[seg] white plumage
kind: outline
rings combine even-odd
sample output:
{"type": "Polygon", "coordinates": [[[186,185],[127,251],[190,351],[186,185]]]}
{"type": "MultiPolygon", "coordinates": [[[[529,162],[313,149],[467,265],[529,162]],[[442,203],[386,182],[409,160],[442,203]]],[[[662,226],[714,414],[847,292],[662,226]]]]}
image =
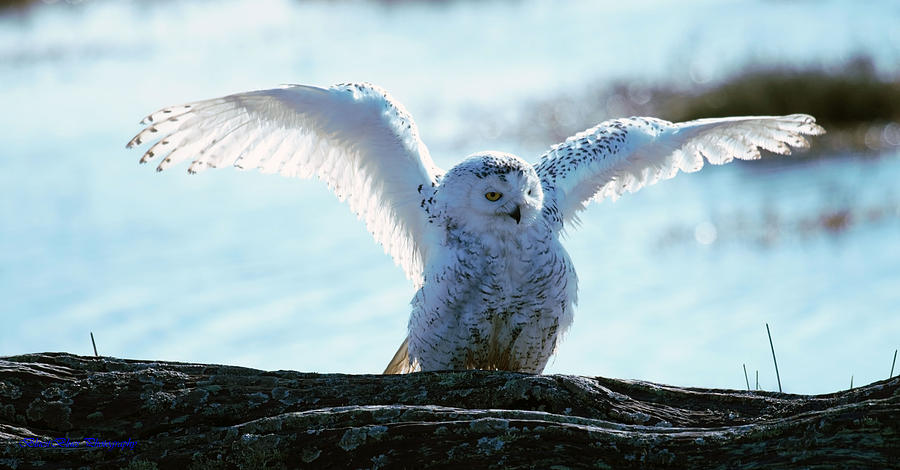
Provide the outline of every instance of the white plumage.
{"type": "Polygon", "coordinates": [[[128,143],[128,148],[158,138],[140,160],[142,164],[159,157],[158,172],[187,159],[191,173],[228,165],[303,178],[318,176],[349,206],[418,288],[412,304],[408,335],[385,372],[475,368],[541,372],[557,346],[562,333],[570,326],[578,288],[575,270],[558,237],[564,228],[572,224],[589,201],[619,196],[682,172],[698,171],[704,163],[723,164],[735,159],[760,159],[759,147],[782,155],[807,144],[802,134],[817,135],[825,132],[810,115],[799,115],[704,119],[676,124],[653,118],[636,117],[607,121],[552,147],[534,166],[512,155],[485,151],[469,157],[446,173],[435,166],[409,114],[382,89],[369,84],[343,84],[326,89],[300,85],[243,93],[161,109],[143,119],[147,127],[128,143]]]}
{"type": "Polygon", "coordinates": [[[191,160],[188,171],[194,173],[210,168],[234,165],[242,169],[256,168],[263,172],[303,178],[318,176],[365,222],[370,232],[416,284],[420,286],[425,244],[421,243],[426,222],[422,215],[416,186],[436,184],[439,171],[433,162],[410,116],[400,104],[392,101],[382,89],[370,85],[347,84],[325,89],[298,85],[239,94],[165,108],[146,117],[141,123],[149,125],[128,143],[129,148],[148,140],[162,136],[141,158],[141,164],[159,157],[158,172],[185,160],[191,160]]]}

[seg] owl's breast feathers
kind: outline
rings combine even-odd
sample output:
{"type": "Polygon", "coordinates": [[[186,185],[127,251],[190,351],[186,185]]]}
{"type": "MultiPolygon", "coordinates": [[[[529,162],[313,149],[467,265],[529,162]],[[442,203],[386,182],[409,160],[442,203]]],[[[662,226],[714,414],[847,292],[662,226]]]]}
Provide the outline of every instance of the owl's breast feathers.
{"type": "Polygon", "coordinates": [[[475,234],[458,229],[449,229],[442,248],[445,252],[426,268],[425,283],[413,300],[413,314],[410,321],[410,359],[418,359],[423,370],[471,368],[518,370],[540,372],[555,349],[558,336],[572,323],[572,305],[575,301],[576,277],[571,262],[548,224],[538,222],[520,231],[506,234],[488,233],[475,234]]]}

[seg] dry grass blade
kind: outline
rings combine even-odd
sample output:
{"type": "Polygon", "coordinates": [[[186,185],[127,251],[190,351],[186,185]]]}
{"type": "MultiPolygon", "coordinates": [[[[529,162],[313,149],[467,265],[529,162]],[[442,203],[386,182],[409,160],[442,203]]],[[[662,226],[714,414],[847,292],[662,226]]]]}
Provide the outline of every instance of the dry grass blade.
{"type": "Polygon", "coordinates": [[[773,360],[775,366],[776,374],[777,379],[779,388],[779,392],[783,392],[781,383],[780,379],[780,375],[777,364],[777,360],[776,358],[773,344],[770,330],[769,325],[766,323],[767,332],[770,344],[771,352],[772,352],[773,360]]]}

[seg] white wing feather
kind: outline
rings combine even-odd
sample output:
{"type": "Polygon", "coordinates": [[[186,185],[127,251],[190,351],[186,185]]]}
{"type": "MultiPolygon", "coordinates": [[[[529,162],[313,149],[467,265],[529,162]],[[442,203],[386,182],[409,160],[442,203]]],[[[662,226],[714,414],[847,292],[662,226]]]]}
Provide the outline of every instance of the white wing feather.
{"type": "Polygon", "coordinates": [[[162,109],[146,117],[141,123],[148,126],[128,143],[129,148],[155,138],[160,138],[141,158],[141,164],[159,157],[158,172],[190,158],[189,173],[230,165],[243,169],[256,168],[263,172],[303,178],[318,176],[363,220],[374,237],[417,286],[421,285],[425,250],[423,238],[427,217],[420,205],[422,188],[432,188],[440,171],[434,164],[409,113],[382,89],[368,84],[343,84],[326,89],[297,85],[244,93],[162,109]]]}
{"type": "Polygon", "coordinates": [[[825,132],[810,115],[796,114],[787,116],[760,116],[701,119],[677,124],[653,118],[637,117],[607,121],[571,137],[564,142],[556,145],[543,155],[536,169],[545,191],[545,204],[555,208],[561,223],[577,219],[577,213],[592,200],[615,199],[626,191],[633,192],[643,187],[675,176],[678,171],[691,172],[699,170],[704,165],[704,158],[712,164],[724,164],[735,159],[760,159],[759,147],[780,154],[790,154],[790,147],[806,148],[808,144],[802,135],[818,135],[825,132]]]}

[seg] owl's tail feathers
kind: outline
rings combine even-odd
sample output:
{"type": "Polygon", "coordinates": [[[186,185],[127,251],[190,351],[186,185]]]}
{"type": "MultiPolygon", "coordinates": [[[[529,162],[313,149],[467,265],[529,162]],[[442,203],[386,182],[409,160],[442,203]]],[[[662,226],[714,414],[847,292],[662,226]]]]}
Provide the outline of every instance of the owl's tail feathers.
{"type": "Polygon", "coordinates": [[[408,352],[408,336],[400,346],[383,373],[384,374],[400,374],[409,373],[411,369],[408,352]]]}

